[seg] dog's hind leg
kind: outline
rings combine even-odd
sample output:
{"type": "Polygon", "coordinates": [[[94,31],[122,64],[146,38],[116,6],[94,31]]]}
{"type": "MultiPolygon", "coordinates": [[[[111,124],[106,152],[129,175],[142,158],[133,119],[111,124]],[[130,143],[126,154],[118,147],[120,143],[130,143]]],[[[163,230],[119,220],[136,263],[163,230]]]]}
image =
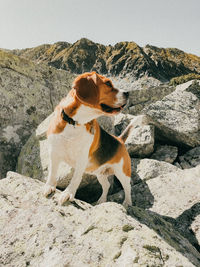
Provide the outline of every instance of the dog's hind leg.
{"type": "Polygon", "coordinates": [[[131,192],[131,177],[127,176],[123,171],[123,167],[118,165],[115,169],[114,171],[116,176],[120,182],[124,190],[125,195],[125,199],[124,200],[123,205],[127,206],[128,205],[132,205],[131,192]]]}
{"type": "Polygon", "coordinates": [[[99,204],[107,201],[107,197],[108,191],[110,187],[110,182],[108,180],[108,175],[104,174],[100,174],[96,176],[98,177],[97,178],[102,187],[102,194],[100,198],[98,199],[97,203],[99,204]]]}

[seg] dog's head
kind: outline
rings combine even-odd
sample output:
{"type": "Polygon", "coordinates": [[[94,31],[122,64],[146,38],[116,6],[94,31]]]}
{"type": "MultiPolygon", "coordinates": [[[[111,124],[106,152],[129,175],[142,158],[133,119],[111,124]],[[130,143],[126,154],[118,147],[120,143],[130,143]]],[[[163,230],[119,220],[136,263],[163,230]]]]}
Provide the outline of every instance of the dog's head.
{"type": "Polygon", "coordinates": [[[76,92],[76,96],[81,103],[87,106],[89,106],[99,110],[102,114],[107,115],[115,114],[121,111],[126,104],[128,97],[128,93],[120,91],[114,87],[110,79],[98,74],[95,71],[90,73],[85,73],[77,77],[74,82],[73,87],[76,92]]]}

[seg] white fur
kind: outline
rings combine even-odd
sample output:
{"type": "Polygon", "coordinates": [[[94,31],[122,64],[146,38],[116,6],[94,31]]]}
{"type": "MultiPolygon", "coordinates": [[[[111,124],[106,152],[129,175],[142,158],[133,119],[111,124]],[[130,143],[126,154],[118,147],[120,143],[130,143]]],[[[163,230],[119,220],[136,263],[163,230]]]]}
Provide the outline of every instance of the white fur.
{"type": "Polygon", "coordinates": [[[81,105],[78,109],[76,113],[73,117],[74,120],[81,124],[84,124],[103,115],[103,112],[98,109],[95,109],[90,107],[83,104],[81,104],[81,105]]]}
{"type": "MultiPolygon", "coordinates": [[[[71,125],[67,125],[62,133],[58,134],[53,134],[48,137],[49,147],[49,173],[48,178],[46,184],[44,188],[44,195],[47,196],[56,189],[56,173],[58,168],[61,161],[63,161],[75,168],[75,171],[72,178],[70,183],[66,189],[61,193],[60,204],[62,204],[68,200],[72,201],[75,195],[82,178],[83,173],[90,163],[88,158],[89,150],[93,140],[94,135],[90,134],[83,125],[75,127],[71,125]]],[[[123,171],[123,159],[118,163],[112,164],[105,164],[99,167],[98,169],[91,173],[96,175],[100,184],[101,184],[103,192],[98,202],[99,203],[105,202],[107,200],[107,196],[110,185],[108,180],[108,176],[112,174],[116,175],[123,187],[125,195],[124,205],[131,205],[131,191],[130,178],[125,175],[123,171]]]]}
{"type": "Polygon", "coordinates": [[[123,158],[119,163],[115,164],[114,165],[114,173],[120,182],[124,190],[125,195],[125,199],[124,200],[123,205],[127,206],[128,205],[132,205],[131,192],[131,177],[126,176],[123,171],[123,158]]]}
{"type": "Polygon", "coordinates": [[[112,164],[107,164],[100,166],[97,170],[92,173],[96,175],[98,180],[102,187],[103,192],[102,193],[101,197],[99,198],[98,203],[101,203],[107,201],[107,195],[110,185],[108,178],[111,175],[115,175],[120,182],[124,190],[125,194],[125,198],[123,204],[123,205],[127,206],[128,205],[132,205],[131,194],[131,177],[126,176],[123,171],[123,165],[124,161],[122,158],[121,161],[118,163],[112,164]]]}
{"type": "Polygon", "coordinates": [[[82,175],[86,167],[88,160],[89,149],[92,143],[94,136],[87,131],[84,126],[77,126],[75,127],[71,125],[67,124],[63,132],[56,134],[52,134],[48,137],[49,153],[49,173],[47,181],[44,190],[44,195],[46,196],[50,194],[51,192],[55,191],[56,183],[56,173],[60,163],[63,161],[75,168],[75,171],[69,186],[67,188],[63,193],[60,200],[61,204],[68,199],[72,200],[74,196],[82,178],[82,175]]]}

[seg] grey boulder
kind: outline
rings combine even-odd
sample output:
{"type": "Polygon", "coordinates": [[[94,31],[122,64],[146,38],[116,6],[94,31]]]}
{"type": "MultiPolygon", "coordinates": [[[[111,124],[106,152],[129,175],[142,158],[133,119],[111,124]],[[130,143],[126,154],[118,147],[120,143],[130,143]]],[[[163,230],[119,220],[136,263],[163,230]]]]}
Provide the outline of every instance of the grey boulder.
{"type": "Polygon", "coordinates": [[[139,156],[142,157],[150,155],[153,152],[154,148],[154,126],[150,125],[142,125],[144,126],[139,126],[132,129],[131,130],[125,142],[126,147],[131,157],[139,156]]]}
{"type": "Polygon", "coordinates": [[[59,99],[66,95],[70,89],[74,75],[62,70],[57,70],[44,64],[37,64],[4,51],[0,49],[0,133],[0,178],[4,178],[8,170],[15,170],[18,155],[21,149],[29,137],[40,123],[52,112],[59,99]]]}
{"type": "Polygon", "coordinates": [[[182,145],[194,147],[200,145],[200,93],[200,82],[196,81],[191,81],[184,84],[177,86],[176,90],[172,93],[166,96],[161,100],[151,104],[143,110],[143,113],[151,117],[157,129],[157,136],[161,139],[167,140],[173,143],[178,145],[182,145]]]}

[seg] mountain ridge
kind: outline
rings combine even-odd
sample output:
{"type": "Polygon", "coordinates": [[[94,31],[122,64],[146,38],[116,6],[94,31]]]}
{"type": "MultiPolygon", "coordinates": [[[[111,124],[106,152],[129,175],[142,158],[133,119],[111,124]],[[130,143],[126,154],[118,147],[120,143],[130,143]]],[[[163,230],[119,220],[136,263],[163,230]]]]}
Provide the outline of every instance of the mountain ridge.
{"type": "Polygon", "coordinates": [[[72,44],[65,42],[57,42],[53,44],[45,44],[31,48],[13,50],[9,51],[21,57],[38,62],[42,62],[59,69],[63,69],[78,74],[89,71],[96,71],[102,74],[106,74],[110,76],[118,76],[121,78],[128,77],[136,80],[144,76],[152,77],[165,82],[173,78],[192,73],[196,74],[200,74],[200,57],[185,52],[176,48],[160,48],[152,45],[148,45],[141,47],[134,42],[120,42],[114,45],[105,45],[94,42],[85,38],[83,38],[72,44]]]}

